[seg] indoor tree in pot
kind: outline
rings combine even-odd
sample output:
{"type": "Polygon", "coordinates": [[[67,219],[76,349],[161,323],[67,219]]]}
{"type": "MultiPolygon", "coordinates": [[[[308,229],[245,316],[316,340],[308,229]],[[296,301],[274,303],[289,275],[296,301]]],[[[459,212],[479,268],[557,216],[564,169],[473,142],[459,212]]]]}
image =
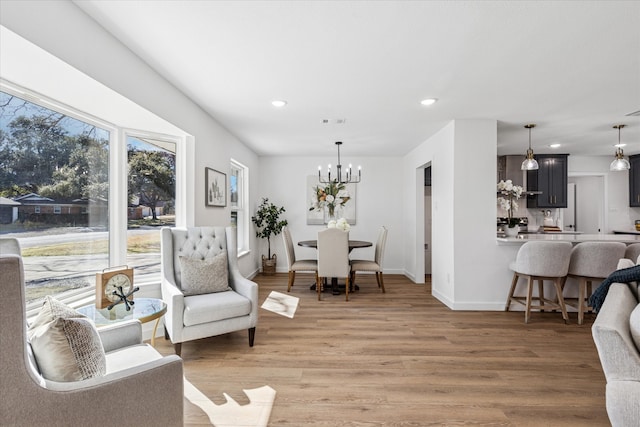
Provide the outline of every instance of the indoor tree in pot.
{"type": "Polygon", "coordinates": [[[271,255],[270,237],[280,234],[282,230],[288,223],[286,220],[280,220],[280,215],[285,212],[284,207],[279,207],[269,202],[268,198],[263,198],[261,203],[256,212],[251,218],[257,229],[256,233],[256,237],[267,239],[268,247],[268,259],[262,254],[262,266],[264,274],[274,274],[275,270],[277,257],[275,253],[271,255]]]}

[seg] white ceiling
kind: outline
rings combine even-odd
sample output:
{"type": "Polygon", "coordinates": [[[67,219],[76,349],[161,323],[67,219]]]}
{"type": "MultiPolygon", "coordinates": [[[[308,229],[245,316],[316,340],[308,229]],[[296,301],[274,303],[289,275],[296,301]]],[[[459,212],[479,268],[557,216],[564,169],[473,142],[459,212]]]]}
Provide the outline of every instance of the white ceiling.
{"type": "Polygon", "coordinates": [[[453,119],[494,119],[498,121],[498,154],[524,154],[529,139],[525,123],[537,123],[531,134],[535,153],[552,152],[548,144],[561,143],[560,153],[613,156],[618,136],[613,124],[628,124],[621,132],[626,154],[640,153],[640,116],[630,117],[625,115],[640,110],[640,2],[632,1],[517,1],[193,1],[117,1],[83,0],[75,3],[256,152],[260,155],[334,155],[336,139],[344,142],[340,153],[346,159],[360,155],[404,155],[453,119]],[[432,96],[440,100],[431,107],[420,106],[419,101],[432,96]],[[277,110],[270,104],[273,99],[287,100],[288,106],[277,110]],[[322,124],[322,119],[347,119],[344,124],[322,124]]]}

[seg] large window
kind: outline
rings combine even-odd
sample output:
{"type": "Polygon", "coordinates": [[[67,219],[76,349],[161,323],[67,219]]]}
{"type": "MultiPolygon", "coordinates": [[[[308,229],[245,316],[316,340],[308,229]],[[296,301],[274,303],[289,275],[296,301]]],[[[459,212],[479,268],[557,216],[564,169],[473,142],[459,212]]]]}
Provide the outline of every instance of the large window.
{"type": "Polygon", "coordinates": [[[134,283],[139,284],[160,281],[160,228],[164,226],[175,226],[176,158],[176,143],[142,135],[127,135],[128,177],[127,258],[127,265],[134,268],[134,283]]]}
{"type": "Polygon", "coordinates": [[[61,299],[91,292],[96,273],[106,268],[126,264],[134,268],[136,285],[159,281],[160,263],[160,226],[175,226],[176,166],[176,146],[180,138],[141,132],[128,132],[71,109],[40,98],[33,102],[7,90],[0,93],[0,237],[17,237],[21,245],[25,270],[27,302],[35,304],[46,295],[58,295],[61,299]]]}
{"type": "Polygon", "coordinates": [[[108,244],[109,154],[112,131],[87,119],[81,120],[4,92],[0,92],[0,237],[18,237],[22,251],[25,273],[27,302],[34,301],[47,295],[90,286],[95,283],[95,272],[108,266],[108,244]]]}
{"type": "Polygon", "coordinates": [[[239,256],[240,255],[249,251],[249,227],[248,204],[247,195],[248,197],[248,168],[240,163],[232,159],[231,162],[230,185],[231,224],[237,228],[237,243],[239,256]]]}

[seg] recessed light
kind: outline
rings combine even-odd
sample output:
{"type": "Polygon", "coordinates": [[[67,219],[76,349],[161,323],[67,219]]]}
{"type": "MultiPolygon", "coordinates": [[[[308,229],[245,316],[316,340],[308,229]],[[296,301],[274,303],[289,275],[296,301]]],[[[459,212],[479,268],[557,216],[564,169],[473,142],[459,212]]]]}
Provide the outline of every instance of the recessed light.
{"type": "Polygon", "coordinates": [[[420,102],[422,105],[427,106],[431,105],[437,102],[437,99],[435,98],[430,98],[420,101],[420,102]]]}
{"type": "Polygon", "coordinates": [[[287,102],[283,100],[274,100],[273,102],[272,100],[272,105],[275,107],[279,108],[283,107],[287,105],[287,102]]]}
{"type": "Polygon", "coordinates": [[[562,145],[557,143],[555,144],[550,144],[549,147],[553,149],[559,148],[562,145]]]}
{"type": "Polygon", "coordinates": [[[614,144],[614,147],[621,148],[626,146],[626,143],[621,143],[617,144],[614,144]]]}

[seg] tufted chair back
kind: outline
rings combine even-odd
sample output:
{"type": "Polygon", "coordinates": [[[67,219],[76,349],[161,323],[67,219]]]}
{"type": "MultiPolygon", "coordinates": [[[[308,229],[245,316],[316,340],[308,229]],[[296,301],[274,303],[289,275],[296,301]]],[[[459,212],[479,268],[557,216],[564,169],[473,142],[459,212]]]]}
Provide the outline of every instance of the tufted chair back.
{"type": "MultiPolygon", "coordinates": [[[[223,251],[227,251],[227,245],[225,227],[195,227],[184,229],[173,229],[172,234],[173,246],[174,250],[173,255],[174,260],[173,262],[174,276],[176,284],[181,288],[181,274],[179,257],[184,257],[193,258],[202,260],[209,259],[214,257],[223,251]]],[[[231,259],[231,255],[227,258],[231,259]]]]}

